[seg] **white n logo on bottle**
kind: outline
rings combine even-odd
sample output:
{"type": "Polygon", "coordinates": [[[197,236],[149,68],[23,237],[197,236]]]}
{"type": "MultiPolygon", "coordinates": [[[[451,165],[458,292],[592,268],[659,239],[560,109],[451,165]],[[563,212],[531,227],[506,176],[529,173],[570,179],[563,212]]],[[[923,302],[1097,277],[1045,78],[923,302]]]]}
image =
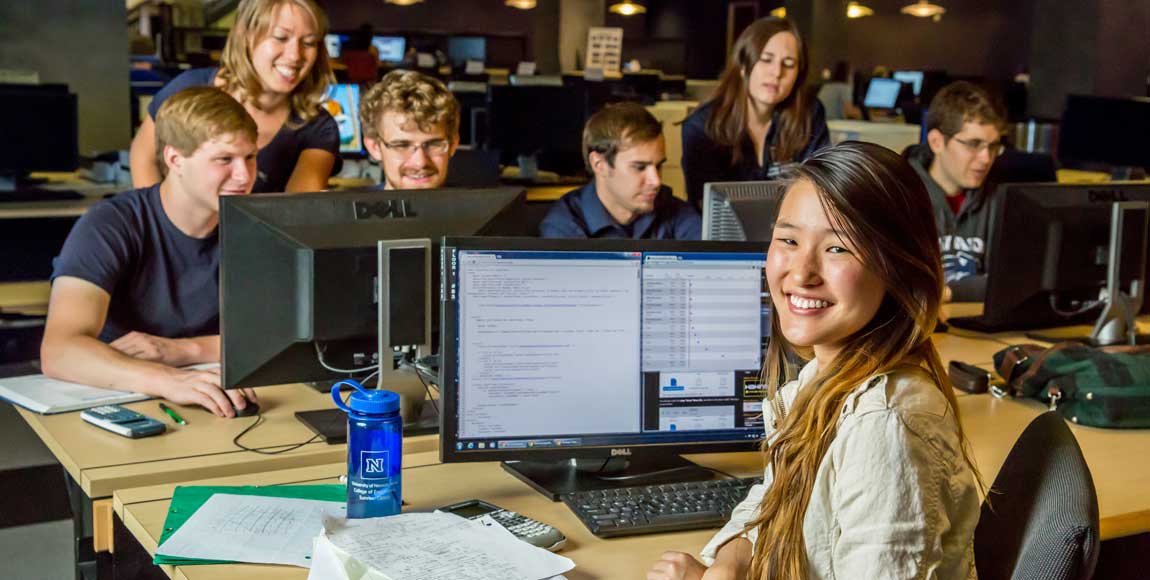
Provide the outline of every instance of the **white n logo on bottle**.
{"type": "Polygon", "coordinates": [[[387,450],[373,451],[367,451],[365,450],[360,452],[361,459],[359,472],[362,479],[384,479],[388,477],[389,452],[387,450]]]}

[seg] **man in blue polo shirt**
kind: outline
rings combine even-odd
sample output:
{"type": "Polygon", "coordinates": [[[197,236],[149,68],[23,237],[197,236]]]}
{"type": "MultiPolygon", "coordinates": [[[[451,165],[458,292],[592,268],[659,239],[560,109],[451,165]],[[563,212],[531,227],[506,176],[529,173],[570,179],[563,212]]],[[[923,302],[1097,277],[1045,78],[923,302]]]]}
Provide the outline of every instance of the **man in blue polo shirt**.
{"type": "Polygon", "coordinates": [[[665,143],[660,122],[637,103],[620,103],[605,107],[587,121],[583,134],[584,161],[594,180],[588,185],[568,193],[556,202],[540,225],[540,236],[547,238],[608,238],[696,240],[701,238],[701,218],[695,209],[672,195],[669,187],[661,185],[660,169],[665,160],[665,143]]]}

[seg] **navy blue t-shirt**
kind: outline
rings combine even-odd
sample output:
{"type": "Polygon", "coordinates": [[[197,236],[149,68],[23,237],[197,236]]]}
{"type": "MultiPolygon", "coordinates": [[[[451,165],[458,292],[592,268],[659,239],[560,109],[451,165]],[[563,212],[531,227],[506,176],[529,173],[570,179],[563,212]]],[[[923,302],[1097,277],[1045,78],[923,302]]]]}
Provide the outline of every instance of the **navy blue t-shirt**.
{"type": "MultiPolygon", "coordinates": [[[[701,207],[705,184],[711,182],[731,182],[768,180],[777,178],[782,165],[771,158],[771,146],[776,145],[778,140],[778,111],[773,115],[771,125],[766,136],[761,160],[756,160],[754,145],[749,139],[744,139],[740,146],[742,155],[739,164],[732,164],[733,154],[732,148],[716,142],[707,134],[706,124],[710,118],[714,105],[710,102],[692,112],[683,123],[681,131],[683,153],[681,161],[689,202],[696,207],[701,207]]],[[[802,162],[820,149],[830,144],[829,132],[826,121],[826,113],[821,103],[815,100],[813,104],[811,133],[806,146],[797,156],[794,162],[802,162]]]]}
{"type": "Polygon", "coordinates": [[[663,186],[656,197],[653,211],[640,216],[626,226],[618,224],[608,212],[597,195],[596,184],[592,182],[581,188],[567,193],[554,204],[540,225],[540,236],[546,238],[613,238],[697,240],[701,239],[702,222],[698,212],[685,202],[673,196],[669,187],[663,186]]]}
{"type": "MultiPolygon", "coordinates": [[[[301,154],[305,149],[318,149],[329,152],[337,158],[333,172],[339,172],[339,132],[337,124],[327,111],[321,108],[316,116],[298,128],[290,128],[288,124],[298,124],[298,117],[293,115],[289,122],[284,124],[272,140],[257,153],[257,179],[251,193],[283,192],[301,154]]],[[[148,106],[149,113],[154,121],[157,112],[164,101],[173,94],[186,88],[200,86],[214,86],[214,81],[218,68],[202,68],[187,71],[176,77],[159,91],[148,106]]]]}
{"type": "Polygon", "coordinates": [[[93,205],[75,224],[54,264],[52,281],[61,276],[75,277],[95,284],[111,295],[107,319],[98,339],[108,343],[133,330],[168,338],[183,338],[219,334],[219,253],[218,230],[203,239],[191,238],[173,224],[163,209],[158,185],[122,193],[93,205]]]}

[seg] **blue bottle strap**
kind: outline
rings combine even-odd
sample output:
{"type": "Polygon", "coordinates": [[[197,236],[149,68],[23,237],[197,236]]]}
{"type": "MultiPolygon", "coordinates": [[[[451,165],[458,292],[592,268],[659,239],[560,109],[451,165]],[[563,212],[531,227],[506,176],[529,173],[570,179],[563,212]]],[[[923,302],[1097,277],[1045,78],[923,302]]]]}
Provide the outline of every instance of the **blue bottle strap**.
{"type": "Polygon", "coordinates": [[[344,379],[332,385],[331,394],[333,401],[337,407],[349,413],[355,412],[351,408],[346,405],[340,397],[341,386],[347,384],[362,393],[367,394],[365,388],[357,381],[353,379],[344,379]]]}

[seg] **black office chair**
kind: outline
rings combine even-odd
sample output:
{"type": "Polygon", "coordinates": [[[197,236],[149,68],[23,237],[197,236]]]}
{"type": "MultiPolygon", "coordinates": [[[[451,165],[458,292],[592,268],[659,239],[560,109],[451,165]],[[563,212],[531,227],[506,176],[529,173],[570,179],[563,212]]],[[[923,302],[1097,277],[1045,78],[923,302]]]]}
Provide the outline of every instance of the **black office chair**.
{"type": "Polygon", "coordinates": [[[1054,412],[1047,412],[1034,419],[1017,440],[992,486],[988,503],[984,502],[974,538],[975,559],[979,580],[1087,580],[1092,578],[1099,552],[1099,519],[1097,497],[1091,475],[1075,438],[1062,417],[1054,412]]]}

